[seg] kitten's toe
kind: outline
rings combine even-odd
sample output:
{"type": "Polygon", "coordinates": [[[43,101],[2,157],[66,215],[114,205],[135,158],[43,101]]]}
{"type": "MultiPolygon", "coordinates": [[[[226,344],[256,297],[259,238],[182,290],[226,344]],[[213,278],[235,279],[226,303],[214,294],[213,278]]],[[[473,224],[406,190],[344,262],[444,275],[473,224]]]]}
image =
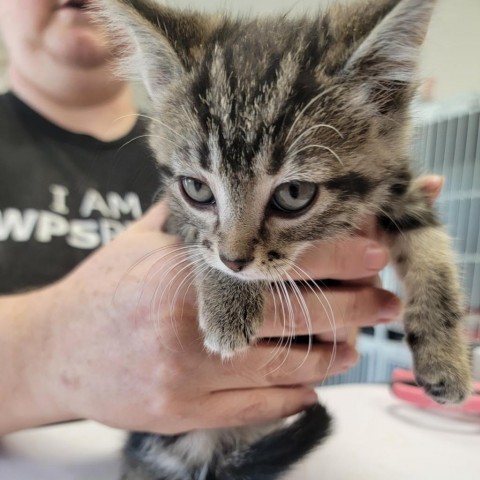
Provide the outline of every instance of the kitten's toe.
{"type": "Polygon", "coordinates": [[[462,389],[453,388],[449,388],[448,384],[445,380],[441,380],[436,383],[429,383],[424,381],[418,376],[417,381],[424,389],[427,394],[439,404],[460,403],[466,398],[466,393],[462,391],[462,389]]]}
{"type": "Polygon", "coordinates": [[[224,360],[232,357],[238,353],[246,350],[252,343],[252,341],[244,335],[240,334],[234,335],[231,334],[227,335],[222,335],[205,333],[204,344],[208,351],[220,355],[224,360]]]}
{"type": "Polygon", "coordinates": [[[458,404],[464,402],[471,393],[472,389],[472,385],[469,371],[458,369],[443,369],[439,367],[433,375],[431,368],[428,372],[423,374],[417,371],[417,383],[422,386],[427,394],[438,403],[443,404],[458,404]]]}

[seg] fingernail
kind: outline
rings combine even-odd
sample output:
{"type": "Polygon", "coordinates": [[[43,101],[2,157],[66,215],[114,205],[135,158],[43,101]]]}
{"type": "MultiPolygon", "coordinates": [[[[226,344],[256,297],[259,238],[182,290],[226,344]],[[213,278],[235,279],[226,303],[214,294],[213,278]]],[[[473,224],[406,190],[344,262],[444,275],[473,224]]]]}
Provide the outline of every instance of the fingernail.
{"type": "Polygon", "coordinates": [[[383,249],[375,246],[370,246],[372,247],[367,248],[364,259],[365,265],[368,270],[378,271],[384,268],[388,262],[388,256],[387,252],[383,249]]]}
{"type": "Polygon", "coordinates": [[[348,369],[351,368],[358,363],[359,357],[359,353],[355,350],[351,350],[347,355],[345,360],[343,363],[344,368],[348,369]]]}
{"type": "Polygon", "coordinates": [[[400,315],[401,309],[401,304],[400,300],[396,297],[392,297],[382,306],[379,312],[379,319],[382,321],[387,322],[392,320],[396,318],[400,315]]]}
{"type": "Polygon", "coordinates": [[[359,359],[359,355],[357,351],[349,345],[345,345],[340,347],[337,353],[340,363],[340,369],[343,371],[347,370],[353,367],[357,363],[359,359]]]}
{"type": "Polygon", "coordinates": [[[441,188],[445,182],[445,177],[444,177],[440,175],[432,175],[434,174],[430,175],[429,174],[428,178],[430,181],[430,183],[436,183],[435,188],[441,188]]]}
{"type": "Polygon", "coordinates": [[[318,403],[318,397],[315,391],[313,390],[307,392],[304,399],[304,403],[305,407],[310,407],[318,403]]]}

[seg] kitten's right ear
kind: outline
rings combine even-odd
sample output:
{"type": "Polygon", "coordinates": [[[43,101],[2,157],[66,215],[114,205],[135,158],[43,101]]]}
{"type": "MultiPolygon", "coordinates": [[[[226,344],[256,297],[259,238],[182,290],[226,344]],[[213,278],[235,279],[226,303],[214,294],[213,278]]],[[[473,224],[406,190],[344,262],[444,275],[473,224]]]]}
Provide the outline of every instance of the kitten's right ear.
{"type": "Polygon", "coordinates": [[[133,80],[140,79],[144,84],[151,98],[161,95],[163,88],[187,71],[200,54],[201,46],[210,35],[214,28],[215,23],[214,18],[186,12],[179,12],[161,5],[152,0],[94,0],[91,10],[106,28],[108,34],[114,38],[114,42],[127,47],[127,55],[120,60],[120,72],[133,80]]]}

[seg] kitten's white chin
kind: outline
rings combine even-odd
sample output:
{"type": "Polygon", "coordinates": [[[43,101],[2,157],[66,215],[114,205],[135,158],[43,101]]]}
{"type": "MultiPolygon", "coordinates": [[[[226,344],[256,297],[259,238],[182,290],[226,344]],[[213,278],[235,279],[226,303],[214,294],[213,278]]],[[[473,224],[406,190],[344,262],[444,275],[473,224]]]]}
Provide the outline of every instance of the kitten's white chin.
{"type": "Polygon", "coordinates": [[[221,272],[240,280],[249,281],[257,281],[268,280],[268,276],[264,273],[258,271],[254,268],[248,267],[240,272],[234,272],[227,267],[223,263],[219,262],[213,265],[214,269],[221,271],[221,272]]]}

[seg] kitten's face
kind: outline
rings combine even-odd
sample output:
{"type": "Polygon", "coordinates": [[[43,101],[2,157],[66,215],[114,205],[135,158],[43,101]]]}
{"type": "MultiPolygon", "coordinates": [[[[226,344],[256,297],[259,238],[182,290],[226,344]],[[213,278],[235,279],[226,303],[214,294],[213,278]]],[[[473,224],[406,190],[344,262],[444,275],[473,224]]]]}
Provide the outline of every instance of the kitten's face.
{"type": "Polygon", "coordinates": [[[295,105],[295,62],[291,59],[285,59],[284,70],[268,82],[261,82],[270,66],[269,60],[255,67],[257,71],[243,74],[245,68],[236,52],[240,66],[229,72],[224,63],[224,51],[218,50],[207,66],[212,80],[202,85],[203,91],[199,92],[200,72],[194,72],[176,87],[162,108],[162,123],[155,122],[151,125],[152,143],[162,165],[168,165],[172,175],[165,193],[170,199],[170,207],[183,229],[183,236],[198,245],[196,258],[207,265],[244,279],[278,279],[280,273],[292,268],[298,254],[314,240],[332,238],[352,231],[383,192],[377,181],[379,174],[371,171],[377,163],[384,163],[386,150],[383,141],[377,141],[376,124],[365,121],[365,110],[356,105],[357,100],[343,87],[326,83],[312,88],[302,106],[295,105]],[[235,86],[221,81],[234,75],[235,86]],[[369,158],[367,168],[366,155],[376,150],[375,159],[369,158]],[[233,107],[232,98],[238,99],[233,107]]]}
{"type": "Polygon", "coordinates": [[[331,8],[320,16],[294,19],[283,16],[261,20],[210,17],[190,12],[178,12],[148,0],[100,0],[105,20],[131,45],[126,71],[143,79],[153,103],[150,143],[162,171],[163,194],[167,196],[180,235],[195,246],[193,260],[246,279],[273,278],[292,265],[299,252],[315,239],[329,239],[351,232],[368,212],[388,214],[389,202],[399,201],[410,183],[406,144],[407,109],[414,89],[418,49],[424,38],[435,0],[375,0],[331,8]]]}

